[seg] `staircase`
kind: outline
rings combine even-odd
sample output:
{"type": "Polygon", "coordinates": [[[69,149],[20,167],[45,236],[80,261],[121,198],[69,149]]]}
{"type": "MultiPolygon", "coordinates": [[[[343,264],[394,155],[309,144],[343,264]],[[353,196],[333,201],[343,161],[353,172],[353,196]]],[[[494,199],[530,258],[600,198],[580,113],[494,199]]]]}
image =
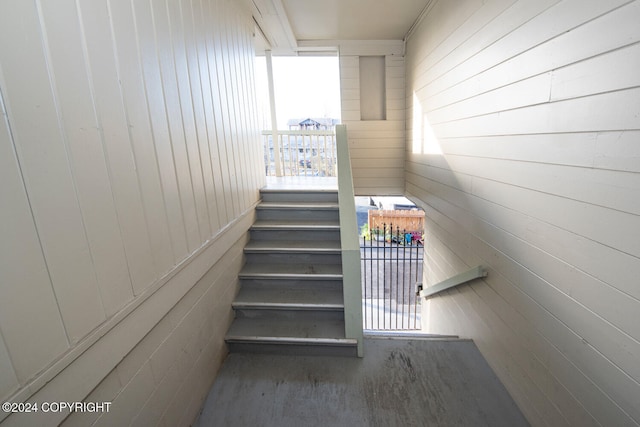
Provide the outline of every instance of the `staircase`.
{"type": "Polygon", "coordinates": [[[245,249],[246,263],[240,273],[240,291],[232,305],[236,316],[225,337],[231,352],[250,352],[307,355],[326,355],[357,356],[357,340],[345,338],[341,247],[337,190],[286,190],[262,189],[262,201],[257,207],[257,219],[250,230],[251,238],[245,249]]]}

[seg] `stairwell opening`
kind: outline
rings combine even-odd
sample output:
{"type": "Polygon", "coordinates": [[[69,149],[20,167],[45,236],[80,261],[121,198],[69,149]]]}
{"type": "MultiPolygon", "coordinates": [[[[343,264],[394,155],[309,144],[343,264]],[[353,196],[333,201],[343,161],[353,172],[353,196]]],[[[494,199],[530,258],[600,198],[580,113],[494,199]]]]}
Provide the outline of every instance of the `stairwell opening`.
{"type": "Polygon", "coordinates": [[[256,85],[259,108],[259,118],[264,149],[265,175],[273,176],[335,177],[337,172],[335,126],[341,123],[341,110],[339,60],[336,52],[318,52],[316,56],[271,56],[271,54],[256,57],[256,85]]]}
{"type": "Polygon", "coordinates": [[[387,197],[367,196],[356,198],[356,209],[360,241],[363,313],[363,327],[365,331],[418,331],[422,330],[421,319],[421,304],[417,286],[422,282],[424,245],[423,237],[424,223],[424,212],[404,197],[387,197]]]}

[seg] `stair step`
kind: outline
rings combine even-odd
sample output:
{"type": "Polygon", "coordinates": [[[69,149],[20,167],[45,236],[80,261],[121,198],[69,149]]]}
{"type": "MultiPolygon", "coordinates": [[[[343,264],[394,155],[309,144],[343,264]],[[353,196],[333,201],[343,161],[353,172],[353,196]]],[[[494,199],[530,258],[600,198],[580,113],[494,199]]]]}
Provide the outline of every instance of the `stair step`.
{"type": "Polygon", "coordinates": [[[342,289],[338,288],[321,288],[293,287],[274,284],[265,286],[242,286],[232,305],[233,309],[238,309],[250,310],[248,309],[261,310],[277,309],[286,310],[344,310],[342,289]]]}
{"type": "Polygon", "coordinates": [[[256,307],[242,308],[234,308],[235,319],[252,319],[259,322],[268,321],[281,320],[293,323],[310,320],[319,324],[329,323],[337,321],[344,321],[344,310],[334,308],[322,309],[318,307],[313,310],[305,308],[292,308],[287,309],[279,308],[254,308],[256,307]]]}
{"type": "Polygon", "coordinates": [[[288,289],[303,288],[332,289],[339,289],[342,293],[342,276],[331,278],[309,278],[307,277],[302,279],[295,277],[277,277],[273,276],[265,277],[259,277],[249,276],[249,277],[240,277],[241,287],[250,286],[258,287],[261,286],[280,286],[290,288],[288,289]]]}
{"type": "Polygon", "coordinates": [[[345,333],[338,195],[336,190],[275,190],[261,189],[262,202],[256,207],[257,219],[250,230],[251,241],[244,248],[246,263],[239,274],[241,288],[232,305],[235,316],[225,339],[231,351],[260,352],[285,354],[357,356],[357,340],[346,338],[345,333]]]}
{"type": "Polygon", "coordinates": [[[341,253],[341,247],[340,241],[334,240],[312,240],[282,240],[278,241],[262,240],[254,240],[249,242],[244,249],[245,253],[263,253],[267,252],[286,253],[341,253]]]}
{"type": "Polygon", "coordinates": [[[340,206],[336,203],[328,202],[321,203],[323,202],[267,202],[263,201],[256,206],[256,209],[261,210],[269,210],[273,209],[278,210],[298,210],[302,209],[311,210],[338,210],[340,206]]]}
{"type": "Polygon", "coordinates": [[[354,356],[357,348],[357,340],[345,338],[344,327],[344,322],[339,320],[318,320],[311,318],[301,318],[294,322],[287,319],[264,319],[236,318],[227,332],[225,340],[229,345],[231,351],[235,351],[298,354],[330,354],[348,356],[354,356]]]}
{"type": "Polygon", "coordinates": [[[311,273],[317,265],[335,264],[341,264],[342,258],[340,253],[324,252],[263,252],[257,253],[247,252],[245,256],[247,264],[273,264],[282,265],[286,271],[289,265],[297,264],[305,266],[311,273]]]}
{"type": "Polygon", "coordinates": [[[287,220],[285,221],[297,220],[318,221],[339,220],[339,214],[338,205],[334,203],[296,203],[274,202],[263,202],[256,207],[258,220],[287,220]]]}
{"type": "Polygon", "coordinates": [[[342,279],[342,268],[341,264],[320,264],[316,265],[294,264],[275,264],[247,263],[239,273],[239,279],[259,279],[272,278],[285,279],[316,280],[321,279],[331,280],[342,279]]]}
{"type": "Polygon", "coordinates": [[[260,190],[262,200],[266,202],[334,202],[338,202],[338,195],[337,190],[287,190],[265,189],[260,190]]]}
{"type": "Polygon", "coordinates": [[[242,337],[247,340],[265,339],[298,341],[305,339],[310,339],[330,341],[336,340],[345,339],[344,320],[319,321],[315,316],[300,316],[294,323],[285,318],[274,318],[268,319],[260,318],[256,319],[250,318],[236,318],[232,323],[227,333],[226,340],[233,339],[239,340],[242,337]]]}
{"type": "Polygon", "coordinates": [[[313,231],[317,230],[324,231],[339,230],[340,228],[339,221],[335,220],[323,220],[319,221],[311,220],[293,220],[289,221],[277,220],[257,220],[251,227],[252,230],[281,230],[304,231],[313,231]]]}
{"type": "Polygon", "coordinates": [[[258,219],[250,229],[251,240],[279,240],[277,241],[289,240],[324,241],[331,240],[340,241],[340,228],[338,220],[301,220],[297,219],[279,220],[264,220],[258,219]]]}

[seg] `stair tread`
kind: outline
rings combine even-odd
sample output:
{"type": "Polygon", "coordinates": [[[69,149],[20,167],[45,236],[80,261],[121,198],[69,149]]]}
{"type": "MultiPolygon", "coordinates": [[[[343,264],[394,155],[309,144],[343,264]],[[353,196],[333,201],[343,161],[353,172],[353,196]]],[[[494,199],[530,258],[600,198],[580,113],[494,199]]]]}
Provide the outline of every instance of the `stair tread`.
{"type": "Polygon", "coordinates": [[[337,187],[332,186],[328,187],[316,188],[310,188],[307,181],[306,183],[305,181],[304,188],[284,188],[264,187],[259,191],[262,193],[294,193],[292,194],[300,193],[304,194],[325,193],[338,193],[337,187]]]}
{"type": "Polygon", "coordinates": [[[282,342],[318,344],[325,344],[329,343],[350,345],[355,344],[356,340],[345,338],[344,322],[337,320],[322,320],[302,319],[295,322],[285,319],[263,319],[237,318],[232,322],[225,339],[229,341],[236,341],[267,342],[271,341],[282,342]]]}
{"type": "Polygon", "coordinates": [[[293,309],[297,308],[302,309],[344,309],[342,288],[298,288],[289,286],[277,285],[271,286],[242,286],[235,300],[232,304],[234,308],[274,308],[293,309]]]}
{"type": "Polygon", "coordinates": [[[245,252],[293,252],[340,252],[341,248],[340,240],[312,240],[284,240],[280,241],[272,240],[254,240],[249,242],[245,247],[245,252]]]}
{"type": "Polygon", "coordinates": [[[251,228],[257,230],[263,229],[282,230],[323,230],[330,229],[339,230],[339,220],[257,220],[251,228]]]}
{"type": "Polygon", "coordinates": [[[240,277],[255,276],[303,276],[314,277],[323,276],[342,277],[342,268],[341,264],[316,264],[312,265],[304,264],[280,264],[272,263],[268,264],[258,263],[249,263],[244,266],[240,272],[240,277]]]}
{"type": "Polygon", "coordinates": [[[280,209],[303,210],[338,210],[340,206],[336,203],[328,202],[262,202],[257,205],[257,209],[280,209]]]}

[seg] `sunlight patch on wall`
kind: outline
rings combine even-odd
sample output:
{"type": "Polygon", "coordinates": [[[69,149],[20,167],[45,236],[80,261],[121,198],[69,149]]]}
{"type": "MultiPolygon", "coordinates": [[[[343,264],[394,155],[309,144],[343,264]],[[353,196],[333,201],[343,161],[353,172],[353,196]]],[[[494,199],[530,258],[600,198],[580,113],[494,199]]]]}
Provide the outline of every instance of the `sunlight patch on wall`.
{"type": "Polygon", "coordinates": [[[429,154],[442,155],[443,153],[440,143],[431,126],[426,115],[423,111],[422,105],[415,92],[413,94],[413,111],[412,134],[412,153],[417,154],[429,154]]]}
{"type": "Polygon", "coordinates": [[[422,129],[422,119],[423,113],[421,104],[415,92],[413,94],[413,110],[412,133],[412,154],[420,154],[422,151],[422,144],[423,140],[422,129]]]}
{"type": "Polygon", "coordinates": [[[423,154],[434,154],[441,155],[443,154],[442,149],[440,143],[431,126],[425,114],[423,117],[423,135],[424,139],[423,148],[423,154]]]}

